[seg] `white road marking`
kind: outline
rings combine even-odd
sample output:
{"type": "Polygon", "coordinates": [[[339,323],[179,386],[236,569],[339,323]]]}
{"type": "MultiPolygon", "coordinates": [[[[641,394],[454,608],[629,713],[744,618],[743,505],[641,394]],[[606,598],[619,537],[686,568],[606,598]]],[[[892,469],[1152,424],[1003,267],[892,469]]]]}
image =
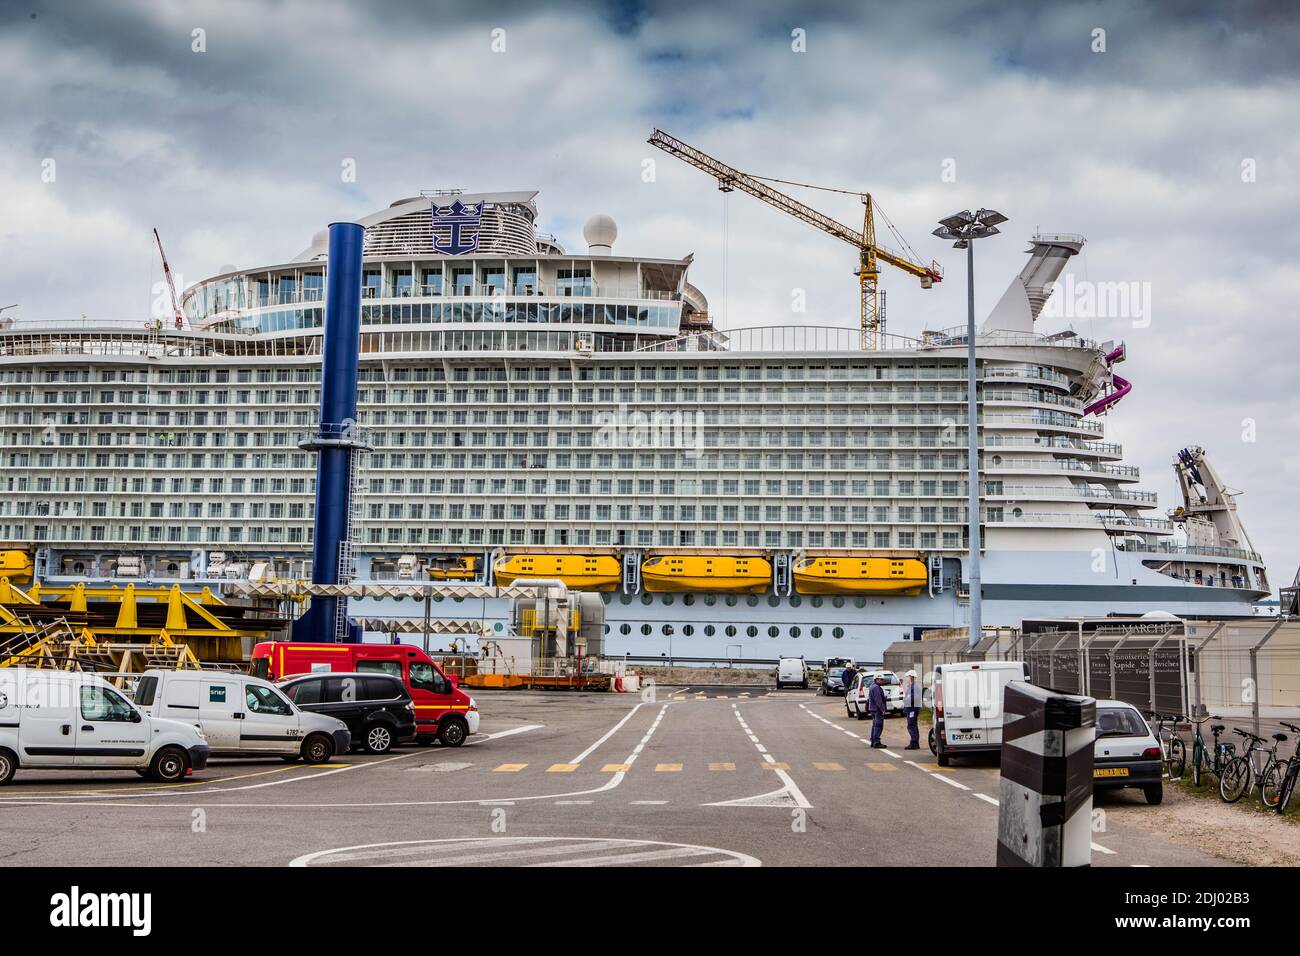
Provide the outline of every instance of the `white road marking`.
{"type": "Polygon", "coordinates": [[[633,800],[628,803],[631,805],[656,806],[661,805],[665,805],[670,801],[664,800],[633,800]]]}
{"type": "Polygon", "coordinates": [[[701,865],[700,858],[712,856],[705,864],[756,867],[762,862],[750,855],[716,847],[646,840],[588,837],[498,837],[494,838],[454,838],[357,845],[317,851],[297,857],[289,863],[292,868],[336,863],[366,865],[384,864],[411,865],[436,865],[450,862],[494,862],[511,866],[546,865],[618,865],[681,859],[684,865],[701,865]],[[569,860],[545,860],[541,858],[568,856],[569,860]]]}
{"type": "MultiPolygon", "coordinates": [[[[777,791],[754,798],[747,798],[737,801],[728,801],[706,805],[713,806],[744,805],[747,800],[761,800],[785,793],[794,801],[795,805],[804,809],[811,809],[812,805],[803,794],[788,773],[783,767],[775,767],[772,772],[777,775],[784,785],[781,791],[777,791]]],[[[731,704],[734,715],[766,763],[777,764],[778,762],[766,749],[748,727],[739,709],[739,704],[731,704]]]]}
{"type": "Polygon", "coordinates": [[[1116,851],[1112,850],[1097,843],[1093,842],[1091,845],[1091,849],[1096,852],[1099,852],[1105,855],[1116,855],[1116,851]]]}
{"type": "Polygon", "coordinates": [[[997,799],[985,794],[976,792],[974,796],[996,807],[1000,805],[1000,801],[997,799]]]}
{"type": "Polygon", "coordinates": [[[643,701],[634,706],[628,713],[609,730],[589,747],[568,763],[579,764],[594,752],[628,722],[632,717],[647,702],[643,701]]]}

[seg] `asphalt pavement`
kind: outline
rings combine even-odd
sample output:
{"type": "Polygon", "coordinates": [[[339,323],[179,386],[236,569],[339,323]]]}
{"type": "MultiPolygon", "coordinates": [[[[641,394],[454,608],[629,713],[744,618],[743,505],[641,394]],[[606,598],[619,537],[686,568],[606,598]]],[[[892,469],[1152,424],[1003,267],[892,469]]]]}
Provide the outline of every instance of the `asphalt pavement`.
{"type": "MultiPolygon", "coordinates": [[[[9,865],[457,865],[872,865],[993,865],[996,853],[998,770],[993,759],[940,770],[927,749],[905,752],[906,730],[900,717],[886,721],[886,750],[868,747],[869,723],[846,718],[843,701],[802,690],[773,691],[759,687],[660,687],[651,696],[549,692],[478,692],[483,732],[459,748],[405,746],[383,756],[349,754],[317,768],[271,760],[216,760],[178,786],[160,786],[129,772],[23,771],[0,794],[0,860],[9,865]]],[[[1092,861],[1097,866],[1221,865],[1221,860],[1158,835],[1106,822],[1106,805],[1143,801],[1139,791],[1101,798],[1092,861]]]]}

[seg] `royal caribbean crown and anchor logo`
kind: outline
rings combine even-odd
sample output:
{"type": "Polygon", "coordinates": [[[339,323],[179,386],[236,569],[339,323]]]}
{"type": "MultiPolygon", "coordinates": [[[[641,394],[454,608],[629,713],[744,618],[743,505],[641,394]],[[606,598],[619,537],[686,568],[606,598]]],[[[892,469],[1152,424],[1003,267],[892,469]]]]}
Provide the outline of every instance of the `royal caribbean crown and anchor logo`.
{"type": "Polygon", "coordinates": [[[432,243],[434,251],[451,256],[457,256],[477,251],[479,246],[479,238],[484,202],[465,204],[456,199],[449,206],[432,205],[432,243]]]}

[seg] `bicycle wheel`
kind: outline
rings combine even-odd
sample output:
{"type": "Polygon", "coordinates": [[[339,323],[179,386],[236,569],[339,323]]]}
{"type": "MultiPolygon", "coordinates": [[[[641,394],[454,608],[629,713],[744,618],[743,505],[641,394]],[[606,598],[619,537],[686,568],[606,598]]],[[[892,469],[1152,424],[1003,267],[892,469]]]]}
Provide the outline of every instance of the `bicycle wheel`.
{"type": "Polygon", "coordinates": [[[1260,789],[1261,800],[1264,806],[1269,809],[1275,809],[1278,805],[1281,798],[1282,787],[1288,773],[1289,761],[1285,760],[1278,760],[1266,772],[1261,782],[1260,789]]]}
{"type": "Polygon", "coordinates": [[[1201,785],[1203,774],[1207,768],[1206,763],[1206,755],[1205,750],[1198,739],[1193,745],[1192,768],[1194,785],[1198,787],[1201,785]]]}
{"type": "Polygon", "coordinates": [[[1177,736],[1171,736],[1169,743],[1169,754],[1168,765],[1170,780],[1181,780],[1185,770],[1186,755],[1183,741],[1177,736]]]}
{"type": "Polygon", "coordinates": [[[1288,771],[1283,780],[1276,810],[1278,814],[1284,814],[1293,794],[1297,773],[1300,769],[1300,762],[1295,757],[1288,764],[1288,771]]]}
{"type": "Polygon", "coordinates": [[[1251,766],[1249,760],[1244,755],[1231,760],[1223,769],[1220,775],[1220,783],[1219,790],[1221,799],[1227,803],[1234,803],[1238,801],[1249,787],[1251,776],[1251,766]]]}

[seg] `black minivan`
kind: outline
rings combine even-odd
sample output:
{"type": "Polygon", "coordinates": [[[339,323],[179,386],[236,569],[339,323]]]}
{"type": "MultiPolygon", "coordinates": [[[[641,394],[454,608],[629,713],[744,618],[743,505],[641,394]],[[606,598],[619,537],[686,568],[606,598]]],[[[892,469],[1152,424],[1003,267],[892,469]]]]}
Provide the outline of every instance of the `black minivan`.
{"type": "Polygon", "coordinates": [[[343,721],[351,732],[353,742],[373,754],[387,753],[395,743],[415,738],[416,728],[413,702],[409,692],[399,678],[380,673],[332,673],[301,674],[276,685],[298,707],[305,711],[331,716],[343,721]]]}

